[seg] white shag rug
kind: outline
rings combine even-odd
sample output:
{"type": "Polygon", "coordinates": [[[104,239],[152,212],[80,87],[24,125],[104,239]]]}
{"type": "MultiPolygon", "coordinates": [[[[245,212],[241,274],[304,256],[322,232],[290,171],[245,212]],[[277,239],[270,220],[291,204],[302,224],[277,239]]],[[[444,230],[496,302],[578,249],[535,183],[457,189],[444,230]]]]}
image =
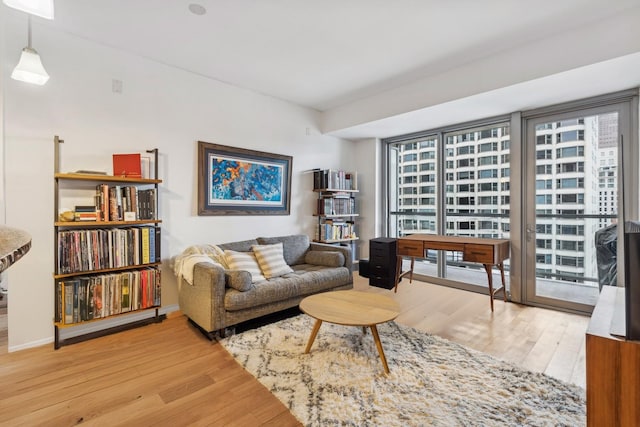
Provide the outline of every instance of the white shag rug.
{"type": "Polygon", "coordinates": [[[303,354],[315,320],[304,314],[224,339],[220,342],[239,363],[281,400],[305,426],[347,425],[366,426],[585,426],[585,411],[584,390],[539,373],[533,373],[474,350],[393,322],[377,325],[391,373],[385,376],[370,330],[365,336],[361,328],[323,323],[309,354],[303,354]]]}

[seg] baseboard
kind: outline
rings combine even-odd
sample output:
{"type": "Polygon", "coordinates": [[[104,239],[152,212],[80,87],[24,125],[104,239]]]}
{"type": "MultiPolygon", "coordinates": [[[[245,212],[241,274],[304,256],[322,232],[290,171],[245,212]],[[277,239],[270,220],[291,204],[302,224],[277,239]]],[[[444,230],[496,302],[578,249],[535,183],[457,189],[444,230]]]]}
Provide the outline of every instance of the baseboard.
{"type": "Polygon", "coordinates": [[[52,336],[44,339],[33,341],[19,345],[13,346],[9,346],[7,350],[9,353],[28,349],[38,347],[45,345],[50,344],[54,342],[54,337],[52,336]]]}
{"type": "MultiPolygon", "coordinates": [[[[81,325],[61,331],[61,338],[72,338],[76,336],[98,332],[105,329],[115,328],[130,323],[150,318],[155,315],[155,311],[151,310],[146,312],[133,313],[129,316],[119,317],[85,325],[81,325]]],[[[38,340],[14,346],[8,346],[8,352],[14,352],[49,344],[54,342],[54,335],[38,340]]],[[[165,315],[174,312],[179,311],[179,304],[171,304],[173,305],[164,306],[159,309],[159,315],[165,315]]]]}

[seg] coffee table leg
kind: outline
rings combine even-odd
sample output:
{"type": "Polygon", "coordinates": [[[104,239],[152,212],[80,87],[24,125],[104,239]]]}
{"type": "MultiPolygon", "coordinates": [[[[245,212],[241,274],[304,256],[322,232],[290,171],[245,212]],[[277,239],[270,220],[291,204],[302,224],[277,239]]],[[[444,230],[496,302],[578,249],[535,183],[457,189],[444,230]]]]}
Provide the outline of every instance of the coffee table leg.
{"type": "Polygon", "coordinates": [[[322,320],[316,320],[316,322],[314,326],[309,340],[304,353],[309,353],[320,327],[322,323],[322,320]]]}
{"type": "Polygon", "coordinates": [[[374,340],[380,356],[384,369],[385,373],[389,374],[390,373],[379,336],[376,325],[374,324],[375,325],[370,325],[370,326],[374,340]]]}

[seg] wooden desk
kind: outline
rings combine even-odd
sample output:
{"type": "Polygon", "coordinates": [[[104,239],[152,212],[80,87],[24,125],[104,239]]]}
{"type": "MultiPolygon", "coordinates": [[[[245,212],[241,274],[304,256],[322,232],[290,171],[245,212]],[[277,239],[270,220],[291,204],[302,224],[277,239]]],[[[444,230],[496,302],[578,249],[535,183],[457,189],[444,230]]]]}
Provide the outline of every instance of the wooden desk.
{"type": "Polygon", "coordinates": [[[425,258],[425,252],[430,249],[435,250],[457,251],[462,252],[464,261],[482,263],[487,271],[491,310],[494,311],[493,296],[502,290],[505,303],[507,302],[503,261],[509,258],[510,244],[508,239],[492,239],[469,237],[425,234],[415,234],[398,238],[398,242],[395,291],[397,292],[398,283],[403,276],[409,274],[410,284],[412,280],[415,258],[425,258]],[[501,272],[502,286],[494,290],[493,287],[492,268],[495,264],[501,272]],[[411,267],[407,272],[401,273],[403,255],[411,258],[411,267]]]}

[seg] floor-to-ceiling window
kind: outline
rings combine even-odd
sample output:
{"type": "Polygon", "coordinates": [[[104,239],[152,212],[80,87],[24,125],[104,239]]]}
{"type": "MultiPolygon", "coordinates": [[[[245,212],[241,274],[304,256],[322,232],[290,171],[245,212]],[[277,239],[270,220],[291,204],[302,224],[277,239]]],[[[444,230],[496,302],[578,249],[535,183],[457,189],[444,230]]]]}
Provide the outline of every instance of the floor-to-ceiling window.
{"type": "MultiPolygon", "coordinates": [[[[638,162],[637,119],[630,119],[637,110],[637,91],[629,91],[558,106],[553,106],[531,112],[515,113],[506,117],[386,139],[388,180],[388,235],[394,237],[419,233],[426,233],[510,239],[524,256],[511,257],[507,266],[517,273],[509,275],[517,289],[518,301],[578,311],[589,311],[598,296],[598,264],[594,240],[596,232],[616,224],[620,217],[618,190],[621,180],[619,158],[624,158],[628,168],[627,187],[635,189],[628,195],[630,206],[638,205],[637,166],[638,162]],[[634,143],[626,147],[624,157],[618,151],[620,139],[625,135],[634,143]],[[515,128],[519,129],[514,136],[510,131],[515,128]]],[[[486,274],[480,265],[463,262],[459,253],[430,251],[425,259],[416,262],[415,272],[434,282],[479,291],[486,287],[486,274]]]]}
{"type": "MultiPolygon", "coordinates": [[[[498,238],[509,238],[510,222],[510,124],[507,118],[498,121],[440,130],[406,139],[388,140],[389,172],[389,236],[400,236],[419,233],[498,238]]],[[[480,264],[463,262],[460,253],[452,252],[429,251],[425,259],[417,262],[414,269],[416,273],[440,278],[464,288],[487,287],[486,272],[480,264]]]]}

